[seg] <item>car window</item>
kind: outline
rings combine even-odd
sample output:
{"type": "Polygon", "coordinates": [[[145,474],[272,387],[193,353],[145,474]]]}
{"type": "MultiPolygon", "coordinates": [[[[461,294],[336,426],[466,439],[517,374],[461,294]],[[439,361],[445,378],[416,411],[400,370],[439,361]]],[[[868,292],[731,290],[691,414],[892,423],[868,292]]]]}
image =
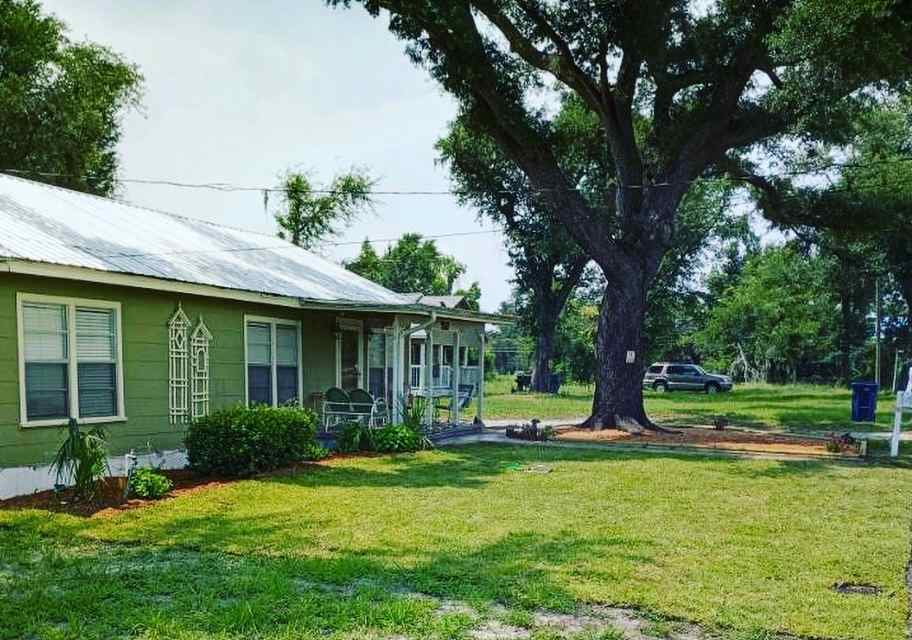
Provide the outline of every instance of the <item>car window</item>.
{"type": "Polygon", "coordinates": [[[659,365],[655,365],[650,367],[649,366],[648,373],[653,374],[659,374],[663,371],[663,366],[659,365]]]}
{"type": "Polygon", "coordinates": [[[686,368],[687,370],[687,375],[699,376],[702,375],[700,369],[697,367],[692,366],[686,368]]]}
{"type": "Polygon", "coordinates": [[[673,365],[668,367],[668,375],[686,375],[688,368],[683,366],[677,366],[673,365]]]}

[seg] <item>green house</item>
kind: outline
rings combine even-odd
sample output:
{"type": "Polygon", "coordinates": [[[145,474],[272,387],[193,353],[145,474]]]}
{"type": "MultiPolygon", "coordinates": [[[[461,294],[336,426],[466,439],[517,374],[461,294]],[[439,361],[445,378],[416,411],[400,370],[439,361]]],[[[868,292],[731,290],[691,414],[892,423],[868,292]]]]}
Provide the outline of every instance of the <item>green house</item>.
{"type": "Polygon", "coordinates": [[[481,421],[484,395],[484,325],[502,318],[442,305],[421,304],[368,281],[319,256],[268,235],[226,227],[0,174],[0,498],[46,488],[54,484],[48,465],[63,437],[62,427],[73,417],[82,425],[105,424],[114,468],[130,450],[158,466],[183,466],[182,439],[187,425],[196,417],[235,403],[299,403],[320,412],[327,388],[364,389],[396,411],[404,398],[422,394],[447,410],[427,414],[442,427],[481,421]]]}

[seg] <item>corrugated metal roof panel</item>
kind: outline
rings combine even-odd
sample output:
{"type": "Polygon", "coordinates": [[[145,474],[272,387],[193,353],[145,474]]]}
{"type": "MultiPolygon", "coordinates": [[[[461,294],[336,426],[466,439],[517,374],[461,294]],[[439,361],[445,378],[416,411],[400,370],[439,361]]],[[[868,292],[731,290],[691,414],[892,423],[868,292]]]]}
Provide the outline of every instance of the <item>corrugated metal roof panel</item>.
{"type": "Polygon", "coordinates": [[[0,256],[122,273],[171,279],[191,283],[317,300],[380,304],[404,304],[409,302],[401,296],[361,277],[328,260],[274,237],[218,225],[0,174],[0,256]]]}

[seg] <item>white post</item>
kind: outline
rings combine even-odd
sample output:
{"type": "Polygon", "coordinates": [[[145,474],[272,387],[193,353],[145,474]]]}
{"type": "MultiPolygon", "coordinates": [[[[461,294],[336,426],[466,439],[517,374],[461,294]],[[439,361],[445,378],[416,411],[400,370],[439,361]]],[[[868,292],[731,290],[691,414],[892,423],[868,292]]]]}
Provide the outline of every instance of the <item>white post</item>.
{"type": "Polygon", "coordinates": [[[434,352],[433,331],[433,325],[426,327],[425,356],[425,396],[427,401],[426,414],[427,425],[432,427],[433,421],[433,413],[435,400],[433,396],[433,356],[434,352]]]}
{"type": "Polygon", "coordinates": [[[485,330],[483,325],[480,332],[479,374],[478,391],[477,411],[475,423],[484,426],[483,418],[484,402],[485,372],[485,330]]]}
{"type": "Polygon", "coordinates": [[[402,408],[400,398],[404,393],[403,374],[403,353],[404,349],[399,317],[395,316],[392,331],[392,348],[393,352],[392,363],[393,372],[392,381],[392,389],[390,390],[391,414],[391,420],[393,424],[399,424],[402,420],[402,408]]]}
{"type": "Polygon", "coordinates": [[[460,347],[460,339],[461,331],[457,328],[455,335],[453,356],[454,374],[452,382],[451,405],[451,421],[455,424],[459,424],[459,389],[461,382],[461,369],[459,357],[460,347]]]}
{"type": "Polygon", "coordinates": [[[894,424],[891,437],[890,450],[890,457],[897,457],[899,453],[899,447],[905,396],[904,392],[899,392],[897,395],[894,424]]]}

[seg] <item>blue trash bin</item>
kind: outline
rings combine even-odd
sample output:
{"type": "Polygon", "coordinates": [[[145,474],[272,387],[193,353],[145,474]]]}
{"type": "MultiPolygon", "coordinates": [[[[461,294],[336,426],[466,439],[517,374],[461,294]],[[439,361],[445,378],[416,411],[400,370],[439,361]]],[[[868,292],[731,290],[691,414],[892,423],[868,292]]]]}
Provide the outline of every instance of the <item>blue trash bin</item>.
{"type": "Polygon", "coordinates": [[[876,417],[877,399],[879,388],[879,384],[872,382],[856,382],[851,385],[853,393],[852,398],[852,422],[874,422],[876,417]]]}

